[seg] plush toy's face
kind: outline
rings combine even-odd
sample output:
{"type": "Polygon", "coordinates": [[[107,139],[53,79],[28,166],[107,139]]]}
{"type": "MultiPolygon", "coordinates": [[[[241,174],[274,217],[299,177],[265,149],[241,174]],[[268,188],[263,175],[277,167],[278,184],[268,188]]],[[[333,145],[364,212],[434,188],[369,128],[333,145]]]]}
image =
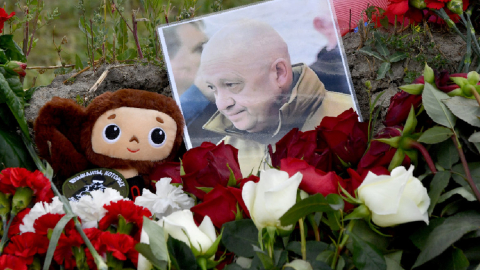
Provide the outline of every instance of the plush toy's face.
{"type": "Polygon", "coordinates": [[[177,125],[173,118],[166,114],[155,110],[126,107],[121,107],[116,109],[108,110],[98,118],[93,127],[91,140],[93,151],[98,154],[126,160],[151,161],[156,161],[164,159],[169,156],[172,150],[176,136],[177,129],[177,125]]]}

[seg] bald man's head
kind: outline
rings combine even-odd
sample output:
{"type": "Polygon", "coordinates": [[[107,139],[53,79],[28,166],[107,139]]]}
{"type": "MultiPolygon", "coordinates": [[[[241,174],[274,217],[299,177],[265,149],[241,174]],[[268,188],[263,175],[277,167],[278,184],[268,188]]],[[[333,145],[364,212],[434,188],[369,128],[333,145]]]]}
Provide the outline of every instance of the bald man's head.
{"type": "Polygon", "coordinates": [[[226,26],[213,35],[205,46],[202,54],[199,75],[214,93],[219,111],[232,121],[236,128],[252,132],[256,132],[271,128],[275,128],[278,124],[279,116],[278,111],[281,106],[288,98],[293,78],[288,48],[282,37],[268,24],[251,20],[245,20],[226,26]]]}

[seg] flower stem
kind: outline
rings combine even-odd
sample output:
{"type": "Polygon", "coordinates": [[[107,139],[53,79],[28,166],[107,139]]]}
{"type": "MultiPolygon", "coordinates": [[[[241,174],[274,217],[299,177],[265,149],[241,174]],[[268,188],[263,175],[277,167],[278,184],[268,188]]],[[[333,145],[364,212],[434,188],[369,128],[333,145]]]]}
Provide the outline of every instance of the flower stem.
{"type": "Polygon", "coordinates": [[[316,241],[320,242],[320,236],[318,226],[314,218],[314,215],[312,214],[308,215],[307,214],[307,219],[310,223],[312,227],[314,232],[315,238],[316,241]]]}
{"type": "MultiPolygon", "coordinates": [[[[337,246],[332,263],[331,267],[332,269],[336,269],[336,267],[340,254],[344,247],[346,243],[349,238],[349,234],[344,232],[343,237],[339,245],[337,245],[337,246]]],[[[355,220],[351,220],[346,229],[346,231],[350,232],[352,231],[354,226],[355,220]]]]}
{"type": "Polygon", "coordinates": [[[472,92],[475,97],[475,98],[477,101],[477,102],[479,105],[480,107],[480,94],[475,90],[477,89],[472,89],[472,92]]]}
{"type": "Polygon", "coordinates": [[[8,241],[8,232],[12,222],[15,216],[16,215],[12,213],[9,221],[3,233],[0,244],[0,256],[3,252],[3,250],[7,241],[8,241]]]}
{"type": "Polygon", "coordinates": [[[305,260],[307,259],[307,253],[306,255],[307,250],[306,245],[306,240],[305,231],[304,222],[303,218],[300,218],[299,221],[299,226],[301,238],[301,247],[302,259],[305,260]]]}
{"type": "Polygon", "coordinates": [[[427,150],[421,143],[415,141],[411,141],[413,142],[410,142],[410,146],[415,149],[419,150],[423,156],[429,168],[432,172],[432,173],[436,174],[437,172],[436,168],[432,159],[427,150]]]}
{"type": "Polygon", "coordinates": [[[480,202],[480,192],[472,178],[465,156],[463,152],[462,147],[459,143],[456,135],[455,134],[452,138],[454,144],[457,149],[458,152],[467,178],[467,182],[468,182],[478,201],[480,202]]]}

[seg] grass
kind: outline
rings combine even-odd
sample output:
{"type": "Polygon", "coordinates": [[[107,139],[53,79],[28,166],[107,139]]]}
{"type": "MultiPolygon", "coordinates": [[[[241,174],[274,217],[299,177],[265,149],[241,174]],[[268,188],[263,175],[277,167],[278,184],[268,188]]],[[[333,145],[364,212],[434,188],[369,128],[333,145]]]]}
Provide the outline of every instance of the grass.
{"type": "MultiPolygon", "coordinates": [[[[86,38],[84,33],[82,33],[78,26],[80,17],[80,12],[78,6],[79,0],[44,0],[45,5],[44,12],[51,12],[57,7],[60,14],[58,18],[52,21],[47,25],[38,29],[35,35],[38,39],[28,58],[28,66],[48,66],[61,65],[62,60],[65,64],[75,64],[75,58],[77,54],[82,61],[87,61],[86,38]],[[61,60],[58,55],[53,42],[54,39],[57,48],[63,40],[67,42],[61,45],[61,60]]],[[[24,88],[29,88],[33,86],[34,80],[36,85],[48,85],[53,79],[55,75],[53,70],[47,70],[41,75],[39,71],[33,70],[28,70],[24,84],[24,88]]],[[[122,1],[116,0],[115,2],[124,9],[123,13],[125,18],[130,21],[132,10],[136,10],[140,9],[140,13],[137,18],[146,17],[145,11],[141,10],[142,5],[139,0],[126,0],[122,1]]],[[[85,1],[84,6],[87,19],[93,18],[96,12],[103,15],[103,1],[85,1]]],[[[196,6],[195,16],[211,13],[213,4],[216,0],[196,0],[196,6]]],[[[15,11],[17,16],[21,19],[25,16],[24,12],[15,5],[16,2],[20,2],[20,6],[24,6],[26,0],[7,0],[3,5],[8,13],[15,11]]],[[[191,3],[195,0],[172,0],[171,2],[174,7],[169,17],[170,22],[175,21],[181,10],[186,3],[191,3]]],[[[216,2],[221,2],[222,9],[227,9],[253,3],[260,0],[225,0],[216,2]]],[[[139,39],[145,43],[148,37],[148,32],[144,22],[138,22],[139,39]]],[[[23,35],[23,26],[14,32],[14,39],[21,46],[23,35]]],[[[111,36],[113,25],[111,21],[107,18],[109,24],[107,36],[111,36]]],[[[133,36],[129,32],[129,47],[134,48],[133,36]]],[[[4,30],[4,34],[10,34],[10,25],[7,23],[4,30]]],[[[163,0],[157,0],[162,6],[169,1],[163,0]]]]}

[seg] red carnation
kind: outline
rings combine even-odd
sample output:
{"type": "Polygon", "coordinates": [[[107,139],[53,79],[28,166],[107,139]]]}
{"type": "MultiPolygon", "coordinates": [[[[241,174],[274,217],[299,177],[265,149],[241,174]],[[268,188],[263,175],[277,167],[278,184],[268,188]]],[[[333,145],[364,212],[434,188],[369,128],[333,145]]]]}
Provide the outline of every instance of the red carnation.
{"type": "MultiPolygon", "coordinates": [[[[53,231],[53,230],[62,217],[66,215],[64,214],[60,214],[48,213],[46,214],[41,216],[35,220],[34,225],[35,233],[46,236],[48,236],[49,232],[49,231],[53,231]]],[[[66,225],[64,230],[70,230],[74,228],[74,223],[72,219],[66,225]]]]}
{"type": "Polygon", "coordinates": [[[51,203],[54,196],[53,190],[51,188],[51,184],[49,179],[44,176],[41,172],[37,170],[29,175],[27,178],[27,182],[29,187],[34,191],[35,197],[36,197],[35,202],[45,201],[46,202],[51,203]]]}
{"type": "Polygon", "coordinates": [[[319,132],[319,140],[324,140],[328,145],[331,150],[336,156],[335,161],[338,167],[343,167],[342,165],[346,163],[352,165],[356,165],[363,155],[367,147],[368,139],[368,123],[363,123],[359,122],[357,113],[351,108],[351,109],[345,111],[336,117],[324,117],[320,125],[317,129],[319,132]]]}
{"type": "Polygon", "coordinates": [[[402,91],[395,94],[390,100],[390,105],[387,111],[384,123],[385,126],[393,126],[397,125],[404,124],[409,114],[412,104],[414,107],[414,109],[418,109],[422,102],[422,95],[412,95],[406,92],[402,91]]]}
{"type": "Polygon", "coordinates": [[[99,240],[105,248],[106,252],[111,252],[112,256],[118,259],[123,261],[127,259],[126,253],[127,255],[135,246],[135,241],[131,236],[123,234],[114,234],[107,231],[102,233],[99,240]]]}
{"type": "Polygon", "coordinates": [[[31,232],[27,232],[22,234],[13,236],[10,240],[10,243],[5,247],[4,252],[6,254],[11,254],[23,259],[29,266],[33,261],[34,255],[38,254],[42,254],[46,253],[48,247],[49,241],[47,237],[39,235],[31,232]]]}
{"type": "Polygon", "coordinates": [[[14,16],[15,14],[15,12],[11,12],[9,15],[3,8],[0,8],[0,33],[4,32],[3,31],[4,26],[4,22],[8,20],[14,16]]]}
{"type": "Polygon", "coordinates": [[[214,187],[218,184],[223,186],[227,186],[230,175],[230,169],[232,170],[236,179],[241,179],[242,177],[238,160],[238,150],[231,145],[227,145],[222,142],[218,145],[209,142],[205,142],[199,147],[193,148],[185,153],[182,160],[185,173],[182,177],[184,184],[184,190],[195,195],[199,199],[203,200],[206,193],[197,187],[214,187]]]}
{"type": "Polygon", "coordinates": [[[138,228],[142,228],[143,222],[143,217],[145,216],[149,217],[152,216],[151,212],[146,208],[139,206],[135,205],[133,201],[125,200],[118,200],[120,201],[113,202],[108,205],[105,205],[104,208],[108,211],[104,217],[99,221],[99,230],[107,230],[110,225],[114,225],[118,224],[120,214],[128,223],[134,223],[138,228]]]}
{"type": "Polygon", "coordinates": [[[41,201],[50,202],[54,196],[49,179],[44,176],[40,171],[31,172],[24,168],[6,168],[0,172],[0,192],[7,194],[15,194],[17,188],[22,187],[27,187],[33,190],[33,194],[35,197],[34,203],[41,201]]]}
{"type": "Polygon", "coordinates": [[[425,0],[425,4],[426,3],[428,8],[434,9],[438,9],[436,10],[443,8],[446,4],[446,3],[450,1],[451,0],[425,0]]]}
{"type": "Polygon", "coordinates": [[[24,260],[15,256],[5,254],[0,256],[0,269],[7,270],[27,270],[28,268],[24,260]]]}
{"type": "Polygon", "coordinates": [[[69,230],[64,230],[68,232],[65,234],[62,233],[58,241],[56,249],[54,253],[54,259],[57,264],[62,265],[67,269],[74,269],[76,266],[76,259],[73,252],[72,248],[80,248],[84,242],[80,235],[74,227],[69,230]]]}
{"type": "Polygon", "coordinates": [[[234,221],[238,214],[236,209],[242,210],[244,214],[243,217],[249,217],[248,210],[243,201],[242,196],[242,190],[237,188],[229,187],[224,187],[218,184],[215,188],[204,196],[204,201],[191,208],[191,212],[195,213],[195,218],[199,224],[205,216],[209,216],[213,223],[217,228],[221,228],[224,223],[234,221]]]}
{"type": "Polygon", "coordinates": [[[281,170],[287,172],[291,178],[296,172],[301,172],[303,176],[302,181],[300,184],[299,188],[310,194],[315,194],[319,193],[325,196],[332,193],[338,193],[339,188],[339,184],[345,187],[344,180],[334,172],[330,172],[326,173],[310,165],[306,162],[302,160],[294,158],[286,158],[281,161],[281,170]]]}
{"type": "Polygon", "coordinates": [[[19,228],[23,223],[23,219],[31,210],[31,208],[26,208],[17,214],[14,218],[10,227],[8,231],[8,235],[10,239],[12,236],[20,233],[20,228],[19,228]]]}

